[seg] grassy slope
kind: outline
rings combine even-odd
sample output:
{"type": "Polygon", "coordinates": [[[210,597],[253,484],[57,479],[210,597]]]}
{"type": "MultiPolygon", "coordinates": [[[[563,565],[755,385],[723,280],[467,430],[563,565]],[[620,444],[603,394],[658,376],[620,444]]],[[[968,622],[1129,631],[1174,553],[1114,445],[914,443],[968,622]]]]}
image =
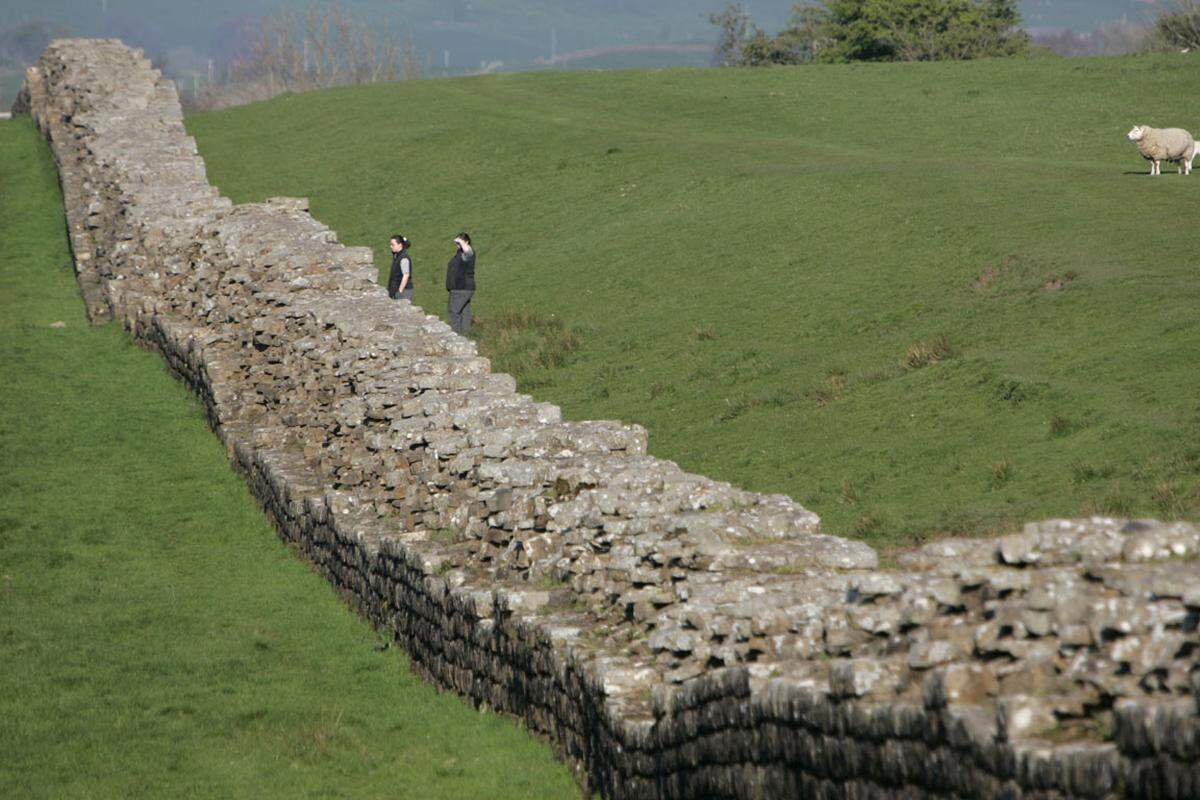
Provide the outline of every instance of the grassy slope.
{"type": "Polygon", "coordinates": [[[373,632],[338,601],[325,583],[280,545],[203,422],[196,400],[164,373],[159,357],[132,347],[118,326],[88,327],[68,264],[60,202],[48,153],[28,121],[0,122],[0,453],[0,728],[0,797],[17,797],[573,797],[578,795],[566,769],[507,720],[475,712],[450,695],[439,695],[413,677],[394,651],[377,652],[373,632]]]}
{"type": "Polygon", "coordinates": [[[1196,480],[1200,466],[1195,256],[1198,177],[1152,179],[1124,133],[1134,121],[1200,127],[1200,118],[1181,115],[1179,99],[1200,92],[1195,58],[1169,57],[813,67],[756,71],[687,71],[519,75],[415,83],[294,96],[188,119],[215,183],[238,202],[279,194],[311,196],[313,211],[351,243],[373,245],[384,268],[386,235],[399,228],[414,240],[418,303],[441,311],[440,275],[452,233],[469,228],[480,246],[480,314],[526,309],[567,320],[581,343],[565,368],[533,369],[486,334],[484,344],[540,398],[559,402],[573,418],[617,417],[647,425],[653,452],[696,470],[761,490],[787,492],[822,515],[831,530],[892,544],[932,534],[1003,529],[1023,519],[1100,511],[1173,517],[1200,514],[1196,480]],[[954,357],[924,369],[901,368],[909,346],[942,337],[954,357]],[[1040,288],[1055,279],[1070,279],[1060,292],[1040,288]]]}

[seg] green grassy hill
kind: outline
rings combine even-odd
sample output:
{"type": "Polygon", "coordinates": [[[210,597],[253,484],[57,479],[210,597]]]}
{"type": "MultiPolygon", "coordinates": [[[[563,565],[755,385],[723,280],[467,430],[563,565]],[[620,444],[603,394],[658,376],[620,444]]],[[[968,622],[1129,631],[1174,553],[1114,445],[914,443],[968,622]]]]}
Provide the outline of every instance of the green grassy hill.
{"type": "Polygon", "coordinates": [[[237,202],[278,194],[310,196],[314,213],[351,243],[373,245],[384,269],[387,235],[398,229],[414,240],[418,303],[444,314],[440,282],[454,232],[467,228],[479,244],[481,346],[538,397],[560,403],[573,418],[619,418],[647,425],[654,454],[757,490],[787,492],[822,515],[829,530],[886,544],[943,534],[1003,530],[1029,518],[1095,513],[1200,517],[1200,341],[1196,261],[1200,176],[1151,178],[1125,133],[1134,122],[1200,128],[1200,111],[1180,101],[1200,91],[1195,58],[1164,56],[1103,60],[1041,60],[775,69],[509,75],[329,91],[188,118],[214,182],[237,202]]]}
{"type": "Polygon", "coordinates": [[[414,676],[396,650],[379,650],[377,635],[335,596],[326,581],[282,546],[206,425],[197,399],[165,373],[160,356],[135,348],[117,323],[94,329],[85,319],[70,265],[61,201],[50,155],[29,119],[0,123],[0,728],[0,798],[292,798],[305,797],[512,798],[578,798],[569,770],[509,719],[476,711],[451,694],[440,694],[414,676]]]}

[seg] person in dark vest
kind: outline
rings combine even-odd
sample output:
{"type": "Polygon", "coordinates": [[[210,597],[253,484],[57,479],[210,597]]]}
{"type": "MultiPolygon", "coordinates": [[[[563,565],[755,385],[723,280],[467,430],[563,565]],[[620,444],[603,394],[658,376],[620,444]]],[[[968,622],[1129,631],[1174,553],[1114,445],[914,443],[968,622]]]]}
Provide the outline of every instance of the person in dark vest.
{"type": "Polygon", "coordinates": [[[414,287],[412,269],[412,262],[409,252],[410,241],[402,235],[396,234],[390,238],[390,246],[393,254],[393,258],[387,288],[389,297],[393,299],[412,301],[414,287]]]}
{"type": "Polygon", "coordinates": [[[466,335],[470,330],[472,319],[471,302],[475,289],[475,255],[469,234],[462,232],[454,240],[456,253],[447,265],[446,286],[449,295],[448,306],[448,320],[455,333],[466,335]]]}

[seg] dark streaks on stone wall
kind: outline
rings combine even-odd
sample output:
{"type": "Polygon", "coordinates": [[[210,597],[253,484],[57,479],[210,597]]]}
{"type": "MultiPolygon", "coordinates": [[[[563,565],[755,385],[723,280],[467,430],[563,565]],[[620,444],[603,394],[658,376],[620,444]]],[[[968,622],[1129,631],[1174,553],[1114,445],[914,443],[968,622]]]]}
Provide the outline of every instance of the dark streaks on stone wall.
{"type": "Polygon", "coordinates": [[[749,493],[648,456],[644,430],[616,422],[564,422],[557,407],[528,398],[440,320],[384,295],[367,249],[343,247],[297,198],[234,206],[212,188],[182,121],[175,89],[139,54],[112,40],[59,40],[30,72],[20,101],[50,140],[59,167],[80,288],[93,321],[114,317],[201,396],[213,426],[276,525],[368,619],[402,643],[423,676],[480,704],[516,715],[556,745],[590,787],[607,797],[1026,798],[1200,798],[1200,531],[1191,525],[1102,519],[1044,522],[1000,540],[943,540],[900,558],[901,569],[881,571],[869,546],[820,533],[818,518],[786,497],[749,493]]]}

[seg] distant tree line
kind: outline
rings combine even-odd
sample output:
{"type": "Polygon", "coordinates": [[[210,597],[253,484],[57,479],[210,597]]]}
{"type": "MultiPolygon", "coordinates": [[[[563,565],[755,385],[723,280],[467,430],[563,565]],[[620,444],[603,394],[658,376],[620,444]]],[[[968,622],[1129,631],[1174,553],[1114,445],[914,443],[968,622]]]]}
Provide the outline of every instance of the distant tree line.
{"type": "Polygon", "coordinates": [[[1143,52],[1153,49],[1154,32],[1151,26],[1134,24],[1126,19],[1101,24],[1091,31],[1075,31],[1071,30],[1047,31],[1034,35],[1034,45],[1043,52],[1047,51],[1055,55],[1072,57],[1121,55],[1143,52]]]}
{"type": "Polygon", "coordinates": [[[1110,24],[1088,34],[1061,33],[1035,41],[1022,29],[1017,0],[829,0],[796,4],[786,28],[772,35],[758,27],[740,2],[730,2],[722,11],[710,15],[710,20],[719,30],[713,62],[721,66],[754,66],[818,62],[958,60],[1029,55],[1038,52],[1055,52],[1065,55],[1108,54],[1161,50],[1200,50],[1200,7],[1195,0],[1178,0],[1172,8],[1159,16],[1152,27],[1140,27],[1124,22],[1110,24]]]}
{"type": "Polygon", "coordinates": [[[340,3],[329,6],[313,6],[300,10],[285,8],[273,15],[263,18],[250,30],[239,35],[242,41],[238,51],[202,89],[194,90],[185,104],[192,108],[218,108],[264,99],[286,92],[300,92],[345,85],[359,85],[419,78],[420,68],[411,36],[400,39],[385,27],[375,28],[356,19],[340,3]]]}
{"type": "Polygon", "coordinates": [[[732,3],[709,19],[720,30],[716,61],[723,65],[793,64],[810,62],[889,61],[918,61],[1019,55],[1028,52],[1031,38],[1019,28],[1020,18],[1016,0],[827,0],[822,3],[797,4],[785,30],[770,36],[752,22],[741,3],[732,3]]]}

